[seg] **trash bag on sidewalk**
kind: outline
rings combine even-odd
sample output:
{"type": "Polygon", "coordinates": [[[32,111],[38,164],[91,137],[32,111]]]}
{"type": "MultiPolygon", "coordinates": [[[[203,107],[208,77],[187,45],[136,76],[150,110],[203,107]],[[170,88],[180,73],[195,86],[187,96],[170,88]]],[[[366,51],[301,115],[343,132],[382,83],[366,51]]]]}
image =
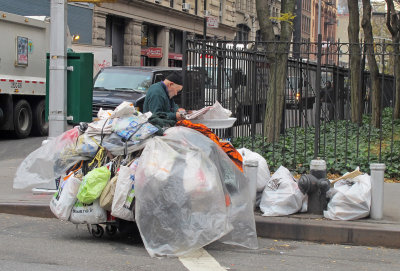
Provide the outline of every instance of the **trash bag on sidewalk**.
{"type": "Polygon", "coordinates": [[[298,185],[296,181],[288,169],[282,166],[280,166],[277,171],[273,174],[267,183],[265,188],[263,192],[260,204],[260,208],[263,213],[263,216],[281,216],[288,215],[299,212],[301,210],[306,196],[300,191],[298,185]]]}
{"type": "Polygon", "coordinates": [[[333,220],[353,220],[369,216],[370,211],[371,201],[371,182],[369,174],[364,174],[351,179],[344,179],[339,181],[334,184],[333,195],[327,206],[327,211],[324,211],[324,217],[333,220]]]}
{"type": "Polygon", "coordinates": [[[57,191],[53,197],[50,202],[50,208],[54,215],[59,219],[67,221],[70,217],[71,211],[77,199],[76,195],[77,195],[81,181],[72,174],[66,180],[61,183],[57,191]]]}
{"type": "Polygon", "coordinates": [[[139,161],[139,165],[136,174],[136,199],[135,216],[145,247],[151,256],[179,256],[195,250],[225,236],[227,243],[237,244],[252,248],[257,248],[254,216],[246,179],[243,174],[216,143],[196,131],[183,127],[174,127],[167,130],[164,137],[154,137],[148,141],[139,161]]]}
{"type": "Polygon", "coordinates": [[[37,185],[49,184],[54,183],[55,179],[62,175],[73,165],[77,162],[83,160],[88,160],[89,158],[81,156],[75,150],[77,139],[80,133],[77,127],[65,132],[59,136],[48,141],[48,142],[31,153],[25,158],[18,168],[14,180],[13,187],[16,189],[21,189],[37,185]]]}
{"type": "Polygon", "coordinates": [[[247,160],[253,160],[258,161],[257,176],[257,192],[259,192],[263,191],[267,183],[271,176],[267,162],[264,157],[257,153],[245,148],[242,148],[237,150],[242,156],[243,160],[243,162],[247,160]]]}

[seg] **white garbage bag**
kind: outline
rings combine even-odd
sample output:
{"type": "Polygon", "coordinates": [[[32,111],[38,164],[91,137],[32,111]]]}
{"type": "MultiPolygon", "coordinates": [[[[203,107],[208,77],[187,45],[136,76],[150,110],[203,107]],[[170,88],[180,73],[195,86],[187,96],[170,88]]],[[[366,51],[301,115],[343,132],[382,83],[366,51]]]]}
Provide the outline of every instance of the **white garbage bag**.
{"type": "Polygon", "coordinates": [[[260,208],[263,213],[263,216],[281,216],[288,215],[299,212],[301,210],[306,196],[300,191],[297,182],[287,168],[280,166],[277,171],[273,174],[267,183],[265,188],[263,192],[260,204],[260,208]]]}
{"type": "Polygon", "coordinates": [[[71,211],[77,199],[76,195],[77,195],[81,182],[81,181],[73,175],[71,175],[64,181],[60,184],[58,190],[53,197],[50,202],[50,208],[54,215],[59,219],[67,221],[70,217],[71,211]]]}
{"type": "Polygon", "coordinates": [[[241,154],[244,163],[247,160],[254,160],[258,161],[257,178],[257,192],[259,192],[263,191],[267,183],[271,176],[267,162],[264,157],[257,153],[245,148],[243,148],[236,150],[241,154]]]}
{"type": "Polygon", "coordinates": [[[353,220],[369,216],[370,211],[371,201],[371,182],[369,174],[364,174],[351,179],[344,179],[339,181],[334,184],[334,194],[327,206],[327,211],[324,211],[324,217],[333,220],[353,220]]]}
{"type": "Polygon", "coordinates": [[[78,199],[72,209],[70,217],[70,221],[75,224],[94,224],[105,223],[107,220],[107,214],[105,210],[101,208],[99,202],[99,198],[92,203],[90,204],[84,204],[80,202],[78,199]]]}

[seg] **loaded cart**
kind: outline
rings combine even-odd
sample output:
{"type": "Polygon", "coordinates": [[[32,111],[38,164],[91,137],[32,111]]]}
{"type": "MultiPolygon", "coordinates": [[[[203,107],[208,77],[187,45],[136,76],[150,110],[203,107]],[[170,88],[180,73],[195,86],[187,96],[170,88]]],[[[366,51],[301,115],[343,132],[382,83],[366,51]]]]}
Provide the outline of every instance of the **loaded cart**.
{"type": "Polygon", "coordinates": [[[217,240],[232,245],[238,245],[253,249],[258,248],[252,200],[250,196],[250,183],[244,175],[241,156],[233,146],[220,140],[207,126],[186,120],[170,123],[161,114],[141,113],[135,110],[131,103],[124,102],[113,111],[99,110],[98,119],[90,123],[83,123],[53,139],[29,155],[18,168],[14,182],[14,188],[20,188],[52,182],[55,178],[60,177],[58,190],[50,202],[50,207],[57,218],[77,224],[87,224],[89,232],[95,237],[102,237],[105,231],[109,236],[118,232],[135,234],[139,233],[150,256],[180,256],[200,248],[217,240]]]}

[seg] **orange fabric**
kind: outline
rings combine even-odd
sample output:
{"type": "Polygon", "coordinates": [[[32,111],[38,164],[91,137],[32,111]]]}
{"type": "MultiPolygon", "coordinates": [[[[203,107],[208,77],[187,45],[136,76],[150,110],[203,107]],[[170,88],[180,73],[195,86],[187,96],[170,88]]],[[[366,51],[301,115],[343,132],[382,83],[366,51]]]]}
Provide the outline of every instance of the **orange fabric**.
{"type": "Polygon", "coordinates": [[[242,156],[240,154],[230,143],[226,142],[220,142],[220,141],[219,137],[212,132],[209,128],[202,124],[195,124],[188,120],[181,120],[176,123],[176,126],[182,126],[193,129],[200,132],[212,140],[219,145],[228,156],[243,173],[242,163],[243,164],[242,156]]]}

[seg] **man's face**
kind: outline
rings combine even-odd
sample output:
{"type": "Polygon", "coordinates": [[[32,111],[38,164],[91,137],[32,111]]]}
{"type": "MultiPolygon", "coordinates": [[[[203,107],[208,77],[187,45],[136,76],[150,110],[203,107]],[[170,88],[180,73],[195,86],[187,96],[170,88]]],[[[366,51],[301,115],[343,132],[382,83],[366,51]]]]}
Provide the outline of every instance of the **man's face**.
{"type": "Polygon", "coordinates": [[[167,86],[168,93],[170,98],[174,97],[175,96],[182,90],[183,86],[181,85],[176,84],[172,82],[169,82],[167,86]]]}

